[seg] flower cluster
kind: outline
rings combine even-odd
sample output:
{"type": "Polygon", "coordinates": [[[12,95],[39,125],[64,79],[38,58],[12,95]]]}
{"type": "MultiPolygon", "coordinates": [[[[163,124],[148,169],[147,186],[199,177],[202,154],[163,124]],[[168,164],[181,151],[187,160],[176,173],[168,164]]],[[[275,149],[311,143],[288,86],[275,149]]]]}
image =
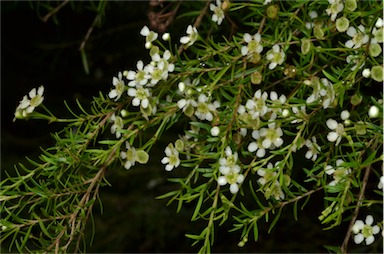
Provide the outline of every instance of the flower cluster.
{"type": "MultiPolygon", "coordinates": [[[[270,161],[268,164],[266,169],[261,168],[257,169],[257,174],[261,177],[258,179],[258,183],[262,186],[262,189],[266,198],[266,199],[270,199],[270,197],[272,197],[276,200],[283,200],[285,197],[285,195],[281,188],[280,181],[278,180],[279,174],[277,173],[280,169],[281,161],[280,163],[279,161],[275,163],[275,167],[270,161]]],[[[290,184],[290,180],[285,180],[284,182],[287,186],[290,184]]]]}
{"type": "Polygon", "coordinates": [[[329,184],[329,186],[334,186],[340,184],[341,184],[345,181],[347,176],[351,173],[351,169],[345,166],[345,162],[341,159],[338,159],[336,162],[336,167],[329,165],[326,166],[325,169],[326,174],[331,175],[332,175],[334,180],[332,180],[329,184]]]}
{"type": "Polygon", "coordinates": [[[147,163],[149,159],[149,155],[143,150],[137,150],[135,147],[131,146],[129,142],[127,140],[125,143],[126,147],[126,151],[121,151],[120,154],[120,158],[125,161],[123,164],[126,169],[130,169],[131,167],[135,165],[135,162],[139,162],[141,164],[145,164],[147,163]]]}

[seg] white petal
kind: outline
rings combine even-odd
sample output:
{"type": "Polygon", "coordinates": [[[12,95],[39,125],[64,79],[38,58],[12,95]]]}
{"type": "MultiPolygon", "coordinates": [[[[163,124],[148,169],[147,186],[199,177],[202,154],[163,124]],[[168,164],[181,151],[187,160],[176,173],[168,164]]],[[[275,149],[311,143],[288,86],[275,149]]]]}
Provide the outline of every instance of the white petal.
{"type": "Polygon", "coordinates": [[[257,157],[261,158],[265,156],[266,152],[267,151],[263,148],[259,148],[261,149],[258,149],[257,154],[256,152],[257,157]]]}
{"type": "Polygon", "coordinates": [[[330,120],[329,118],[326,122],[327,127],[332,130],[335,130],[337,128],[338,124],[336,120],[330,118],[330,120]]]}
{"type": "Polygon", "coordinates": [[[367,237],[365,241],[367,246],[368,245],[369,245],[373,243],[375,239],[374,240],[374,236],[370,235],[372,236],[369,236],[368,239],[367,237]]]}
{"type": "Polygon", "coordinates": [[[127,92],[129,96],[134,97],[136,96],[136,89],[132,88],[129,88],[127,92]]]}
{"type": "Polygon", "coordinates": [[[148,27],[146,26],[145,26],[141,29],[140,34],[144,36],[145,36],[149,35],[150,31],[148,27]]]}
{"type": "Polygon", "coordinates": [[[363,235],[360,233],[361,234],[356,234],[358,235],[354,236],[354,241],[356,244],[360,244],[364,239],[363,235]]]}
{"type": "Polygon", "coordinates": [[[36,88],[33,88],[29,93],[29,97],[32,98],[36,96],[36,88]]]}
{"type": "Polygon", "coordinates": [[[245,33],[243,36],[245,42],[249,43],[252,39],[251,35],[249,33],[245,33]]]}
{"type": "Polygon", "coordinates": [[[109,98],[115,98],[117,95],[117,91],[114,89],[110,91],[108,95],[109,95],[109,98]]]}
{"type": "Polygon", "coordinates": [[[175,166],[169,164],[165,166],[165,170],[168,171],[172,171],[174,167],[175,166]]]}
{"type": "Polygon", "coordinates": [[[230,192],[233,194],[237,193],[239,191],[239,187],[238,184],[234,183],[235,184],[231,184],[230,187],[230,192]]]}
{"type": "Polygon", "coordinates": [[[220,176],[217,181],[219,185],[223,186],[223,185],[227,184],[227,180],[225,176],[220,176]]]}
{"type": "Polygon", "coordinates": [[[257,150],[258,148],[257,143],[255,142],[251,142],[248,146],[248,150],[249,152],[253,152],[257,150]]]}
{"type": "Polygon", "coordinates": [[[338,135],[336,132],[330,132],[329,134],[328,132],[327,139],[331,142],[335,142],[339,136],[338,135]]]}
{"type": "Polygon", "coordinates": [[[264,141],[263,139],[262,146],[267,149],[270,148],[271,144],[272,144],[270,139],[265,139],[264,141]]]}
{"type": "Polygon", "coordinates": [[[190,41],[190,37],[186,36],[184,36],[180,38],[180,43],[185,44],[186,44],[190,41]]]}
{"type": "Polygon", "coordinates": [[[168,157],[164,157],[161,161],[161,163],[166,164],[170,163],[169,162],[169,158],[168,157]]]}
{"type": "Polygon", "coordinates": [[[371,215],[367,215],[366,220],[365,221],[366,225],[372,225],[373,221],[373,216],[371,215]]]}

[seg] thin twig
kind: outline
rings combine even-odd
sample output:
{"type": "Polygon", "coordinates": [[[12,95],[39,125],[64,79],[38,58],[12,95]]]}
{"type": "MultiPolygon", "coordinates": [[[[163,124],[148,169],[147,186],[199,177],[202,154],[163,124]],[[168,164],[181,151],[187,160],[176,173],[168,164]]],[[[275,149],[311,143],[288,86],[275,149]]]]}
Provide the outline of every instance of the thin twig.
{"type": "Polygon", "coordinates": [[[364,175],[362,188],[359,194],[358,201],[351,220],[345,237],[343,243],[341,247],[341,252],[344,254],[348,253],[347,252],[347,250],[349,239],[350,238],[353,225],[354,225],[358,215],[360,207],[361,206],[363,201],[364,195],[368,180],[370,174],[371,166],[370,166],[368,167],[367,167],[364,175]]]}
{"type": "Polygon", "coordinates": [[[44,22],[47,22],[49,18],[55,14],[68,3],[69,3],[69,0],[66,0],[64,1],[58,6],[45,16],[42,18],[40,19],[44,22]]]}
{"type": "Polygon", "coordinates": [[[89,38],[94,28],[99,20],[100,16],[100,12],[99,14],[97,14],[91,26],[88,30],[79,48],[79,51],[83,50],[85,46],[85,45],[89,38]]]}

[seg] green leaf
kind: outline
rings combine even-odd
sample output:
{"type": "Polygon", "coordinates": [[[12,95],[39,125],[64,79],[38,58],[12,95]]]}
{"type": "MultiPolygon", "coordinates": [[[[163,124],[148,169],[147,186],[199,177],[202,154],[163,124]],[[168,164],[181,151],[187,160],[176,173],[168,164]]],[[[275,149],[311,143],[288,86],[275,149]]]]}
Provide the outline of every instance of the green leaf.
{"type": "Polygon", "coordinates": [[[200,195],[199,199],[196,205],[196,207],[192,216],[191,220],[194,221],[198,215],[202,204],[203,202],[204,195],[204,191],[202,191],[200,195]]]}
{"type": "Polygon", "coordinates": [[[278,212],[272,222],[268,230],[268,234],[269,234],[279,219],[281,214],[281,212],[283,208],[281,206],[278,212]]]}

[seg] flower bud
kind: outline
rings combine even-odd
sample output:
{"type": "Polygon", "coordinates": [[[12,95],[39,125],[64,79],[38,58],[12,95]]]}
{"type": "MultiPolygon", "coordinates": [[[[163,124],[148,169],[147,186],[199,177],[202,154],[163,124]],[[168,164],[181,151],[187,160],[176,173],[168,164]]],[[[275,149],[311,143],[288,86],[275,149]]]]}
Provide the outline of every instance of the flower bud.
{"type": "Polygon", "coordinates": [[[336,28],[339,32],[343,32],[347,31],[347,30],[349,27],[349,20],[347,18],[343,17],[342,17],[336,20],[336,28]]]}
{"type": "Polygon", "coordinates": [[[267,17],[271,19],[275,19],[278,15],[278,6],[276,5],[271,5],[267,8],[266,13],[267,11],[267,17]]]}
{"type": "Polygon", "coordinates": [[[369,117],[372,118],[377,118],[379,115],[380,114],[379,109],[378,107],[374,105],[375,106],[371,106],[368,112],[369,117]]]}

